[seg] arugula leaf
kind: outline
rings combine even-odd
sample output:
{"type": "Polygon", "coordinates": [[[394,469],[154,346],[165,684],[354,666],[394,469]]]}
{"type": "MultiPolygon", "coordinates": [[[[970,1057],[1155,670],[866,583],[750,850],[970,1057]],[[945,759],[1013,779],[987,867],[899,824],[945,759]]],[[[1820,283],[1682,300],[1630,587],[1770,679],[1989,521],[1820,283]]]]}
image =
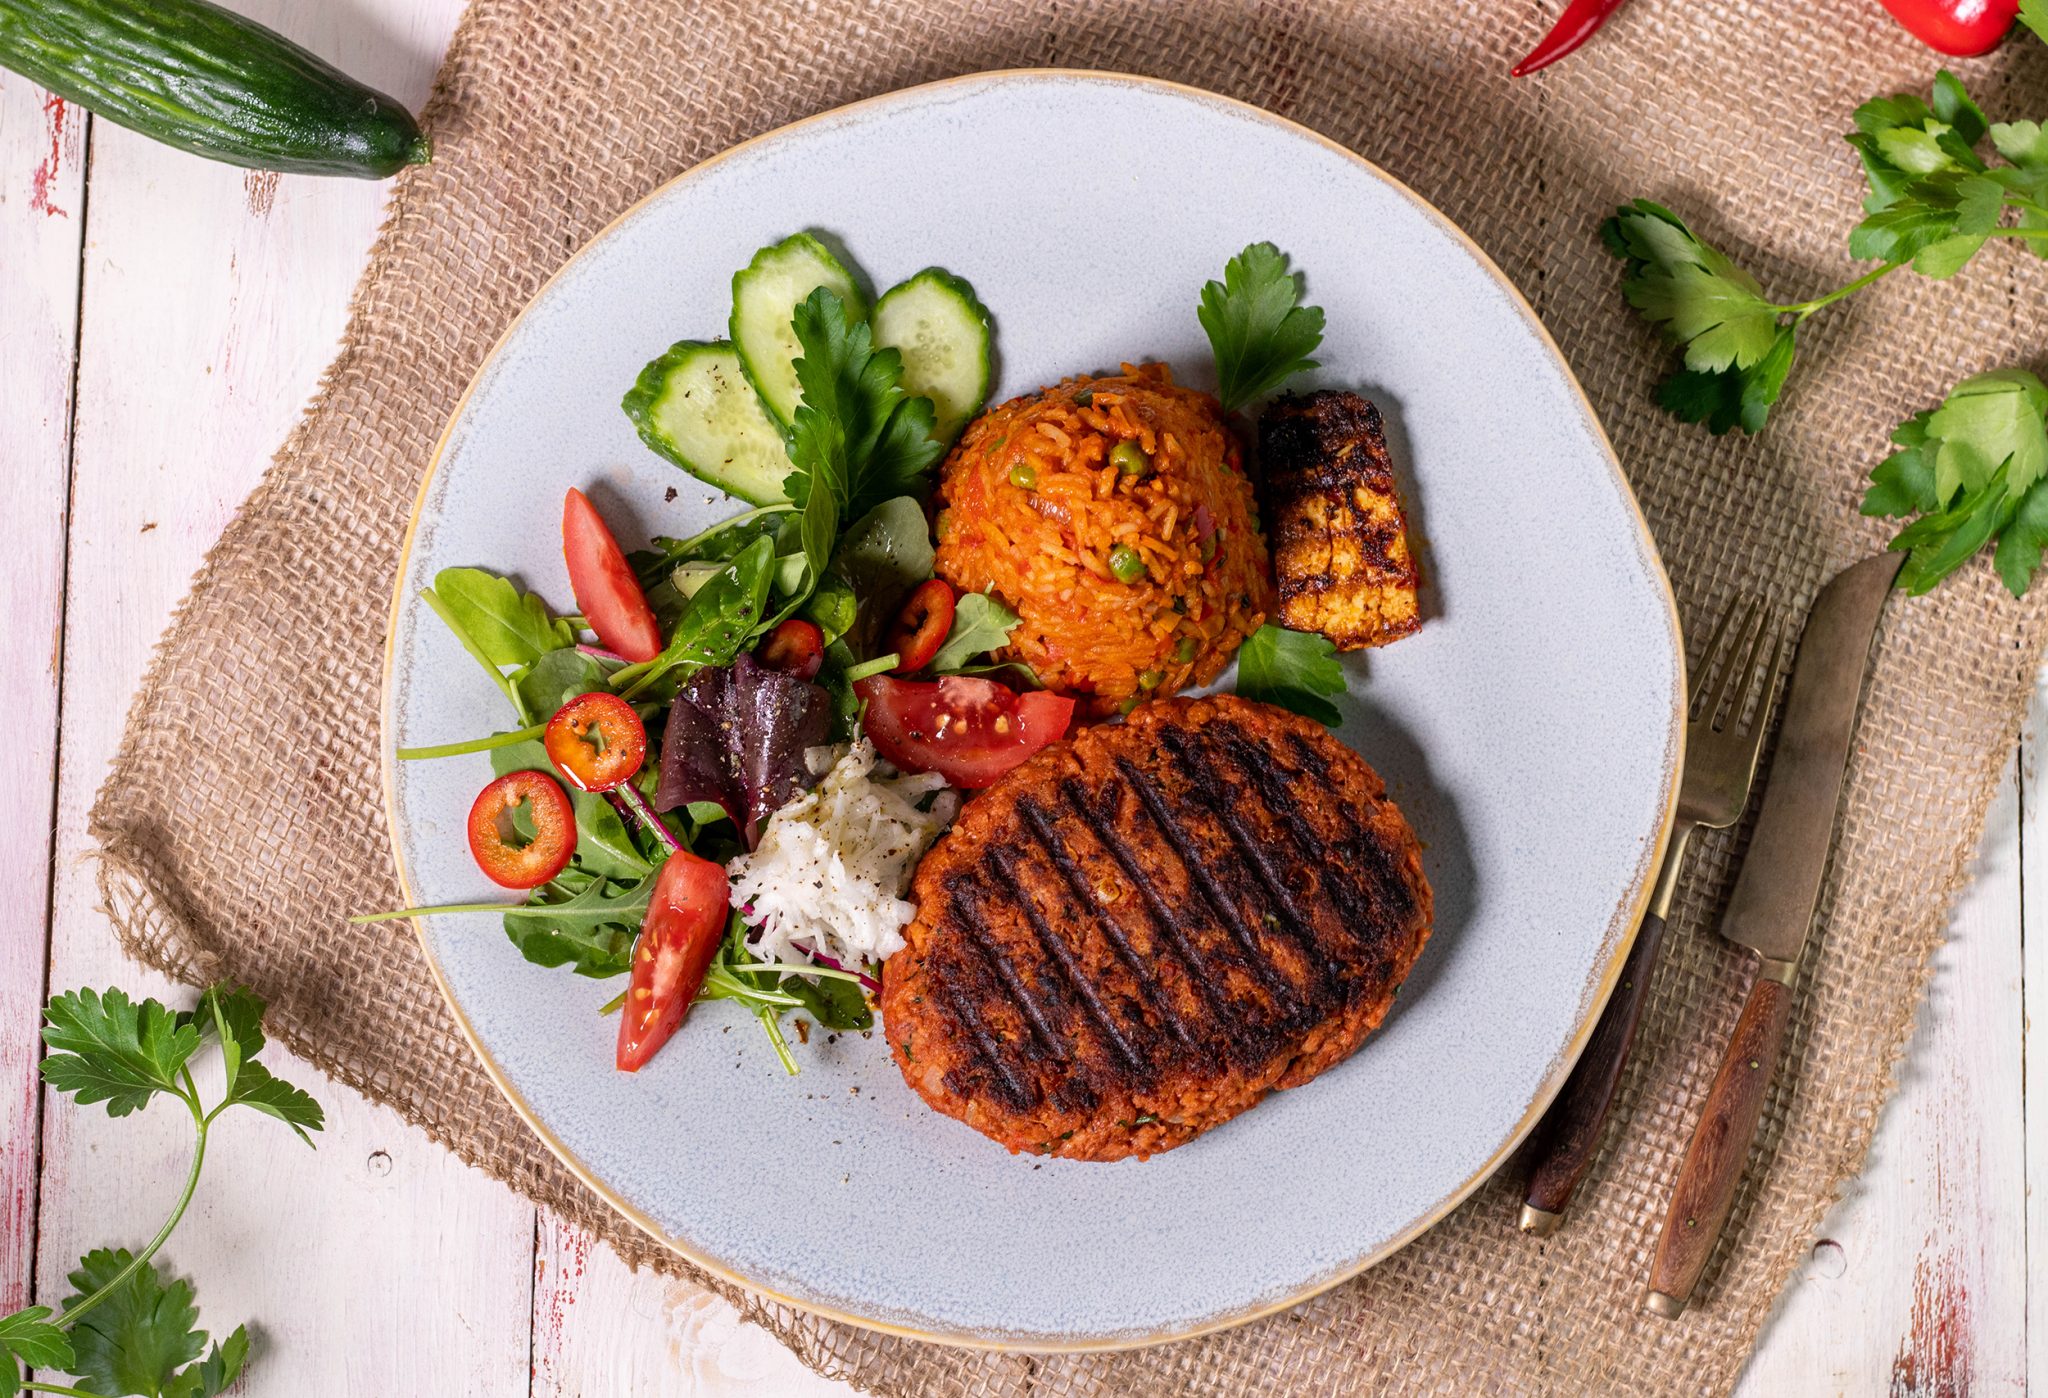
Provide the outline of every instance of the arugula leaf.
{"type": "Polygon", "coordinates": [[[911,399],[902,387],[902,355],[893,348],[875,350],[868,322],[854,316],[835,293],[821,286],[794,310],[792,326],[803,354],[793,364],[803,394],[791,428],[790,454],[794,469],[784,490],[805,514],[805,553],[822,561],[830,546],[824,529],[812,527],[814,489],[829,492],[839,519],[857,517],[876,504],[896,495],[923,495],[928,472],[945,448],[931,436],[935,414],[928,399],[911,399]]]}
{"type": "Polygon", "coordinates": [[[1890,546],[1909,553],[1899,584],[1914,595],[1930,590],[1992,540],[1997,540],[1994,564],[2002,581],[2015,596],[2025,595],[2048,540],[2048,386],[2026,370],[2005,370],[1977,375],[1960,383],[1939,408],[1908,419],[1891,436],[1900,449],[1872,471],[1872,485],[1860,507],[1866,516],[1910,518],[1890,546]]]}
{"type": "Polygon", "coordinates": [[[577,974],[600,979],[629,972],[631,947],[648,907],[655,875],[651,872],[636,881],[615,887],[608,881],[598,880],[570,898],[552,901],[539,894],[527,904],[506,909],[504,917],[505,932],[526,960],[545,967],[572,965],[577,974]]]}
{"type": "Polygon", "coordinates": [[[200,1030],[184,1016],[178,1015],[151,998],[137,1003],[117,988],[99,994],[88,989],[59,995],[47,1004],[42,1039],[53,1052],[40,1065],[44,1080],[60,1091],[72,1093],[81,1105],[105,1101],[109,1115],[118,1118],[138,1109],[159,1091],[185,1095],[178,1076],[201,1042],[200,1030]]]}
{"type": "Polygon", "coordinates": [[[1239,651],[1236,693],[1243,697],[1277,705],[1332,727],[1341,723],[1341,712],[1323,696],[1345,693],[1347,686],[1343,670],[1336,658],[1334,644],[1321,635],[1290,630],[1268,623],[1246,640],[1239,651]]]}
{"type": "Polygon", "coordinates": [[[801,608],[801,615],[819,627],[825,644],[829,646],[851,630],[859,615],[859,599],[853,587],[841,576],[828,570],[801,608]]]}
{"type": "Polygon", "coordinates": [[[21,1367],[69,1370],[75,1359],[71,1342],[63,1331],[47,1321],[53,1312],[47,1306],[32,1306],[0,1318],[0,1398],[11,1398],[21,1390],[21,1367]]]}
{"type": "Polygon", "coordinates": [[[502,675],[505,668],[531,664],[546,652],[575,644],[577,634],[568,623],[555,619],[540,597],[520,590],[508,580],[475,568],[444,568],[422,596],[470,654],[479,661],[511,699],[513,692],[502,675]]]}
{"type": "Polygon", "coordinates": [[[958,597],[952,628],[929,666],[936,673],[955,673],[975,658],[1006,644],[1009,632],[1021,622],[1019,616],[988,593],[970,592],[958,597]]]}
{"type": "Polygon", "coordinates": [[[630,700],[662,681],[672,690],[698,668],[730,663],[762,626],[775,566],[774,539],[765,535],[755,538],[692,596],[672,631],[667,646],[655,659],[615,671],[609,679],[613,688],[630,700]]]}
{"type": "Polygon", "coordinates": [[[1325,315],[1320,308],[1300,306],[1301,279],[1288,269],[1286,256],[1270,241],[1249,245],[1226,264],[1223,282],[1208,281],[1201,290],[1197,316],[1212,346],[1219,383],[1219,398],[1227,411],[1235,411],[1276,388],[1292,375],[1318,366],[1311,356],[1322,342],[1325,315]]]}
{"type": "Polygon", "coordinates": [[[196,1328],[198,1319],[190,1284],[180,1279],[167,1283],[154,1265],[147,1262],[115,1285],[115,1279],[134,1259],[129,1250],[98,1249],[87,1254],[68,1278],[77,1292],[62,1304],[67,1313],[86,1297],[113,1286],[90,1313],[78,1319],[71,1332],[75,1356],[69,1369],[87,1392],[157,1398],[175,1381],[182,1366],[201,1358],[208,1336],[196,1328]]]}

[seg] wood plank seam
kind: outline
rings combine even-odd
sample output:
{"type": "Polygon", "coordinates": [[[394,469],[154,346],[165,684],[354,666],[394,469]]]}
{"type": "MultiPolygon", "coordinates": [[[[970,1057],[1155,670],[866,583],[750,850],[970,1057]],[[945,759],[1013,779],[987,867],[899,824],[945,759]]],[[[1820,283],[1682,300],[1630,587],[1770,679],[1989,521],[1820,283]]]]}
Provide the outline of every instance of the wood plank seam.
{"type": "MultiPolygon", "coordinates": [[[[68,601],[75,480],[79,374],[83,333],[88,222],[90,217],[90,163],[95,117],[81,108],[84,119],[81,133],[82,167],[77,205],[77,272],[74,288],[74,318],[62,445],[64,464],[63,507],[55,633],[52,650],[54,726],[52,734],[49,840],[42,914],[42,946],[39,1000],[46,1004],[50,995],[58,872],[59,782],[55,779],[62,762],[65,699],[64,658],[68,642],[68,601]]],[[[33,1264],[40,1242],[43,1203],[41,1153],[49,1093],[37,1090],[33,1096],[29,1153],[37,1165],[29,1176],[27,1256],[32,1260],[26,1280],[27,1304],[38,1304],[38,1270],[33,1264]]],[[[38,1069],[44,1053],[39,1046],[34,1050],[38,1069]]]]}

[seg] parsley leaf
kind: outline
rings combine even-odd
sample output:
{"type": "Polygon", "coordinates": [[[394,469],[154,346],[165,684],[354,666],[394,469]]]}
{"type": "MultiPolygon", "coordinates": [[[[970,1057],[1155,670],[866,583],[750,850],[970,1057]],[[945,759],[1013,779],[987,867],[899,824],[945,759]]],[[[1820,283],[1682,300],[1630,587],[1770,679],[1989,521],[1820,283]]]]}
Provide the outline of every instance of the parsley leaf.
{"type": "Polygon", "coordinates": [[[1321,343],[1325,321],[1321,308],[1300,306],[1301,279],[1288,270],[1286,257],[1270,241],[1250,245],[1226,264],[1223,282],[1210,281],[1202,288],[1197,315],[1212,345],[1219,383],[1219,398],[1227,411],[1235,411],[1279,386],[1287,377],[1318,365],[1311,356],[1321,343]]]}
{"type": "Polygon", "coordinates": [[[73,1094],[81,1105],[105,1101],[110,1116],[121,1117],[142,1107],[159,1091],[185,1095],[177,1077],[200,1044],[202,1034],[193,1023],[150,998],[137,1003],[115,988],[102,995],[87,989],[57,996],[46,1007],[42,1038],[53,1052],[41,1064],[41,1075],[56,1089],[73,1094]]]}
{"type": "Polygon", "coordinates": [[[1333,727],[1341,722],[1341,713],[1325,696],[1344,693],[1348,685],[1331,641],[1320,635],[1290,630],[1268,623],[1246,640],[1239,651],[1236,693],[1243,697],[1274,704],[1333,727]]]}
{"type": "Polygon", "coordinates": [[[2045,42],[2048,42],[2048,0],[2021,0],[2018,17],[2020,22],[2030,29],[2045,42]]]}
{"type": "Polygon", "coordinates": [[[313,1145],[307,1131],[324,1129],[324,1113],[318,1102],[301,1089],[276,1077],[261,1063],[247,1062],[242,1065],[236,1089],[222,1103],[245,1105],[285,1123],[308,1145],[313,1145]]]}
{"type": "Polygon", "coordinates": [[[1994,566],[2013,595],[2024,596],[2048,543],[2048,384],[2025,370],[2005,370],[1976,375],[1960,384],[1938,409],[1916,415],[1896,429],[1891,439],[1900,449],[1873,470],[1861,513],[1876,517],[1910,518],[1890,547],[1910,552],[1899,583],[1914,595],[1930,590],[1988,543],[1997,539],[1994,566]]]}
{"type": "Polygon", "coordinates": [[[1796,349],[1795,324],[1780,324],[1784,309],[1766,300],[1756,279],[1715,248],[1698,238],[1675,213],[1651,201],[1638,199],[1603,224],[1602,235],[1608,249],[1628,264],[1623,289],[1626,299],[1683,348],[1684,369],[1659,387],[1658,402],[1684,420],[1705,423],[1716,436],[1739,426],[1752,433],[1761,430],[1789,375],[1796,349]]]}
{"type": "Polygon", "coordinates": [[[819,570],[830,547],[814,548],[826,531],[814,527],[811,506],[814,492],[822,488],[836,505],[837,519],[854,518],[891,496],[924,494],[929,470],[943,452],[943,445],[931,436],[935,413],[929,398],[910,398],[902,387],[902,357],[895,348],[873,349],[870,325],[852,315],[836,293],[821,286],[795,308],[792,327],[803,352],[793,365],[803,394],[792,424],[790,454],[794,469],[784,486],[789,498],[805,512],[802,538],[807,559],[817,553],[819,570]]]}
{"type": "MultiPolygon", "coordinates": [[[[68,1368],[87,1392],[157,1398],[161,1395],[217,1395],[220,1387],[204,1388],[199,1372],[179,1370],[202,1356],[208,1336],[196,1328],[198,1318],[189,1283],[179,1279],[167,1283],[153,1264],[146,1263],[117,1283],[116,1278],[134,1259],[126,1249],[89,1252],[68,1278],[78,1293],[63,1303],[67,1313],[85,1298],[112,1286],[94,1308],[78,1320],[71,1333],[75,1354],[68,1368]]],[[[247,1339],[238,1328],[239,1344],[231,1336],[230,1345],[246,1356],[247,1339]]],[[[214,1369],[224,1373],[228,1356],[223,1352],[214,1369]]]]}
{"type": "Polygon", "coordinates": [[[21,1390],[21,1367],[68,1370],[75,1359],[70,1339],[57,1326],[47,1323],[52,1311],[46,1306],[33,1306],[0,1318],[0,1398],[11,1398],[21,1390]]]}

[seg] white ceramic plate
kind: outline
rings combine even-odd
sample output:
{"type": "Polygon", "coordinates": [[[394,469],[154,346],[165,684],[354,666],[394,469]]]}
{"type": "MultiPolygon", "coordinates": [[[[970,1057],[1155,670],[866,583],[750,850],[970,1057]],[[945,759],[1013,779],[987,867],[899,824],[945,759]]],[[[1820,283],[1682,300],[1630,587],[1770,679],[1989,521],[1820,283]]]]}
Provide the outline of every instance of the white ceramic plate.
{"type": "MultiPolygon", "coordinates": [[[[1163,1157],[1110,1165],[1016,1158],[915,1098],[875,1038],[811,1036],[799,1078],[785,1078],[754,1022],[727,1005],[702,1006],[647,1071],[613,1072],[614,1022],[596,1011],[618,988],[524,963],[489,916],[422,920],[424,949],[485,1065],[545,1142],[619,1210],[696,1262],[766,1293],[864,1324],[969,1344],[1069,1349],[1143,1344],[1238,1322],[1298,1300],[1382,1258],[1437,1220],[1501,1163],[1561,1084],[1624,957],[1669,827],[1682,739],[1683,656],[1664,573],[1600,428],[1551,340],[1498,270],[1440,214],[1357,156],[1255,108],[1153,81],[1073,73],[1003,73],[878,98],[746,143],[662,188],[577,254],[506,334],[457,412],[423,488],[395,595],[385,747],[454,740],[508,725],[503,698],[416,596],[439,568],[465,563],[512,574],[568,608],[556,523],[567,485],[590,489],[623,535],[685,535],[736,509],[642,448],[617,404],[643,364],[676,339],[722,335],[732,274],[761,246],[803,227],[837,235],[879,287],[937,263],[971,280],[998,323],[997,400],[1075,372],[1163,357],[1188,381],[1210,387],[1209,351],[1194,314],[1198,288],[1246,243],[1270,238],[1290,254],[1329,321],[1317,382],[1360,388],[1379,403],[1423,545],[1428,621],[1419,636],[1353,661],[1343,736],[1378,768],[1421,837],[1439,911],[1435,934],[1389,1023],[1346,1064],[1163,1157]]],[[[415,904],[491,896],[464,848],[463,815],[490,770],[482,756],[387,767],[398,870],[415,904]]]]}

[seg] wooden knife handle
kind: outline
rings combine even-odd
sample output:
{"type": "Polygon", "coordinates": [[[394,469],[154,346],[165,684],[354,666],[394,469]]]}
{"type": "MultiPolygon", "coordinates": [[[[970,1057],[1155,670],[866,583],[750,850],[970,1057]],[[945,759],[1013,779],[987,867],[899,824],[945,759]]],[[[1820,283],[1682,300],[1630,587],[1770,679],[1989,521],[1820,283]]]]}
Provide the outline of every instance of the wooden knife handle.
{"type": "Polygon", "coordinates": [[[1596,1155],[1603,1128],[1638,1029],[1665,930],[1665,919],[1652,911],[1646,915],[1621,970],[1619,980],[1589,1042],[1558,1098],[1552,1103],[1537,1129],[1520,1228],[1538,1236],[1548,1236],[1561,1224],[1563,1214],[1596,1155]]]}
{"type": "Polygon", "coordinates": [[[1755,979],[1682,1163],[1653,1262],[1646,1310],[1673,1319],[1685,1310],[1724,1225],[1746,1165],[1766,1091],[1781,1051],[1791,1006],[1791,988],[1770,972],[1790,967],[1768,967],[1755,979]]]}

